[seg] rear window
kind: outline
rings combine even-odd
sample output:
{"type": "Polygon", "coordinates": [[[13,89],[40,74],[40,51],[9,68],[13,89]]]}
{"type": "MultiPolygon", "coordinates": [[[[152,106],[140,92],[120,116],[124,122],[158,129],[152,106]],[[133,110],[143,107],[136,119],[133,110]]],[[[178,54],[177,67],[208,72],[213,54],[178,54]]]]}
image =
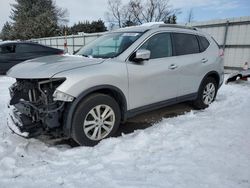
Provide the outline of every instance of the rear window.
{"type": "Polygon", "coordinates": [[[207,49],[210,44],[208,40],[204,37],[203,36],[199,36],[200,42],[200,46],[201,52],[203,52],[207,49]]]}
{"type": "Polygon", "coordinates": [[[175,48],[175,52],[177,56],[179,55],[183,55],[199,53],[199,46],[198,41],[195,35],[190,34],[178,33],[173,33],[174,43],[175,48]]]}
{"type": "Polygon", "coordinates": [[[47,48],[39,45],[29,44],[18,44],[16,50],[16,52],[21,53],[37,52],[48,51],[49,51],[47,48]]]}

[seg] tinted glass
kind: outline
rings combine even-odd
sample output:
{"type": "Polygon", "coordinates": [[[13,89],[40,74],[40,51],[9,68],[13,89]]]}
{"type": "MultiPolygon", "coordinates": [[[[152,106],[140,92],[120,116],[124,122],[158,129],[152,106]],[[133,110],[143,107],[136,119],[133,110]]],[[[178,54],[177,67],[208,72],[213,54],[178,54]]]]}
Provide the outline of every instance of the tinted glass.
{"type": "Polygon", "coordinates": [[[31,45],[25,44],[18,44],[16,50],[17,53],[23,53],[33,51],[33,49],[31,45]]]}
{"type": "Polygon", "coordinates": [[[160,33],[153,36],[140,47],[140,49],[146,49],[150,51],[151,53],[151,57],[149,58],[153,59],[158,58],[162,58],[172,56],[172,50],[171,37],[169,33],[160,33]]]}
{"type": "Polygon", "coordinates": [[[209,46],[209,42],[205,37],[199,36],[200,40],[200,45],[201,43],[200,49],[201,47],[201,52],[205,51],[208,47],[209,46]]]}
{"type": "Polygon", "coordinates": [[[0,53],[2,54],[15,53],[16,46],[14,45],[4,45],[6,46],[1,46],[0,49],[0,53]]]}
{"type": "Polygon", "coordinates": [[[33,49],[33,51],[39,52],[44,51],[51,51],[50,48],[44,47],[45,46],[35,45],[31,45],[33,49]]]}
{"type": "Polygon", "coordinates": [[[173,35],[174,39],[175,49],[176,55],[185,55],[190,54],[199,53],[199,46],[198,41],[195,35],[189,34],[178,33],[174,33],[173,35]]]}
{"type": "Polygon", "coordinates": [[[19,53],[35,52],[48,51],[49,51],[47,48],[39,45],[29,44],[18,44],[16,48],[16,52],[19,53]]]}

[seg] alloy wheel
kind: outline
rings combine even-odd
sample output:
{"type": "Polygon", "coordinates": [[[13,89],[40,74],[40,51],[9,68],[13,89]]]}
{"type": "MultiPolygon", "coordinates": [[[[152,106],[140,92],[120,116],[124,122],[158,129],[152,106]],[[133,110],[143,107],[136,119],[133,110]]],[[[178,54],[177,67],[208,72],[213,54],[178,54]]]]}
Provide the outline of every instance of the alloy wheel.
{"type": "Polygon", "coordinates": [[[89,111],[85,118],[83,126],[83,129],[86,135],[89,139],[97,141],[102,139],[106,137],[112,130],[115,124],[115,114],[113,110],[110,106],[106,105],[102,104],[104,105],[100,105],[96,106],[89,111]]]}
{"type": "Polygon", "coordinates": [[[203,100],[204,104],[208,105],[212,103],[214,99],[216,93],[216,89],[214,84],[210,82],[210,83],[207,84],[204,89],[203,94],[203,100]]]}

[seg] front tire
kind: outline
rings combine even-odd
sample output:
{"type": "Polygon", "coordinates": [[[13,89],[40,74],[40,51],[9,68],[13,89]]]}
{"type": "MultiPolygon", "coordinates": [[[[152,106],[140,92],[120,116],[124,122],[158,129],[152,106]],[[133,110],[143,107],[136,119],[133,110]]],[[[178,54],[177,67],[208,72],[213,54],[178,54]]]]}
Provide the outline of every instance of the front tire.
{"type": "Polygon", "coordinates": [[[201,85],[199,91],[198,90],[198,95],[197,99],[193,102],[194,107],[198,109],[204,109],[208,107],[215,99],[217,94],[218,86],[218,85],[215,79],[211,77],[209,77],[205,79],[201,85]]]}
{"type": "Polygon", "coordinates": [[[80,103],[75,112],[73,117],[72,128],[72,137],[78,144],[86,146],[93,146],[99,143],[103,139],[114,135],[118,128],[120,123],[121,115],[120,108],[116,101],[111,97],[107,95],[98,93],[89,96],[80,103]]]}

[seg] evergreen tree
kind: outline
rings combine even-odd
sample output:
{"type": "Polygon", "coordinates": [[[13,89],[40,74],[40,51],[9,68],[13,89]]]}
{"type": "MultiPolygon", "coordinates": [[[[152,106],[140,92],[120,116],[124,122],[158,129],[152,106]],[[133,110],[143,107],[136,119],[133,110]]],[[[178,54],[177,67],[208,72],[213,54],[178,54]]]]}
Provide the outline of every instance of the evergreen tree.
{"type": "Polygon", "coordinates": [[[170,24],[176,24],[177,22],[177,18],[175,14],[173,14],[173,15],[168,17],[166,21],[163,23],[170,24]]]}
{"type": "Polygon", "coordinates": [[[6,22],[3,27],[1,32],[0,37],[2,40],[12,40],[13,38],[13,34],[12,36],[13,30],[12,25],[8,22],[6,22]]]}
{"type": "Polygon", "coordinates": [[[125,21],[122,25],[122,27],[128,27],[137,25],[137,24],[130,20],[125,21]]]}
{"type": "Polygon", "coordinates": [[[100,18],[98,21],[93,21],[90,23],[89,21],[79,22],[78,23],[73,25],[71,28],[69,33],[72,34],[78,34],[79,32],[90,33],[102,32],[107,31],[107,29],[104,23],[100,18]]]}
{"type": "Polygon", "coordinates": [[[107,29],[104,23],[100,18],[98,21],[93,21],[91,24],[91,33],[100,32],[108,31],[107,30],[107,29]]]}
{"type": "Polygon", "coordinates": [[[10,18],[12,19],[13,23],[13,27],[14,37],[17,39],[25,39],[45,37],[55,36],[59,31],[59,26],[62,21],[66,21],[65,19],[66,11],[61,9],[56,6],[53,0],[16,0],[16,4],[12,4],[12,10],[10,18]]]}
{"type": "Polygon", "coordinates": [[[74,34],[78,34],[76,33],[80,32],[90,33],[91,30],[90,25],[91,25],[89,21],[84,21],[86,22],[78,22],[78,23],[73,25],[71,28],[71,33],[74,34]]]}

